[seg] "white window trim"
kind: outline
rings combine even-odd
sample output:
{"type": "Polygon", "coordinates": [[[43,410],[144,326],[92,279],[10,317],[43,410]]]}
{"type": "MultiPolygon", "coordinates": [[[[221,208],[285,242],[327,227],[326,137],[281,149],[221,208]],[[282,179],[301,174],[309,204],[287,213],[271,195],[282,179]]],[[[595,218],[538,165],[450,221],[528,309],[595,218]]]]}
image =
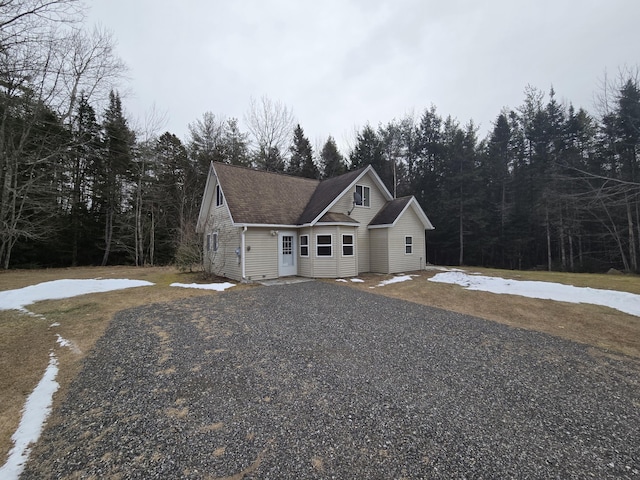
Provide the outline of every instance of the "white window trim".
{"type": "Polygon", "coordinates": [[[343,257],[354,257],[355,255],[355,235],[353,234],[341,234],[342,246],[341,253],[343,257]],[[346,246],[351,246],[352,250],[352,254],[344,254],[344,247],[346,246]],[[346,236],[350,236],[351,238],[351,243],[344,243],[344,237],[346,236]]]}
{"type": "Polygon", "coordinates": [[[356,187],[356,192],[359,186],[362,190],[362,203],[360,204],[356,204],[355,206],[363,208],[371,208],[371,187],[361,184],[357,184],[356,187]],[[364,195],[365,191],[367,191],[369,195],[364,195]],[[368,203],[368,205],[365,204],[365,198],[368,203]]]}
{"type": "Polygon", "coordinates": [[[404,249],[405,256],[406,255],[413,255],[413,236],[405,236],[404,249]],[[407,246],[411,246],[411,250],[408,254],[407,250],[407,246]],[[411,239],[411,242],[409,243],[408,244],[407,239],[411,239]]]}
{"type": "Polygon", "coordinates": [[[307,234],[302,234],[304,235],[300,235],[299,240],[300,253],[300,257],[304,258],[308,258],[310,256],[309,253],[310,246],[309,241],[309,235],[307,234]],[[307,251],[306,255],[302,253],[302,248],[306,246],[307,251]],[[307,241],[306,245],[303,245],[302,240],[305,236],[307,240],[307,241]]]}
{"type": "Polygon", "coordinates": [[[333,234],[316,234],[316,240],[315,244],[316,254],[316,258],[333,258],[333,254],[334,250],[333,245],[334,241],[333,240],[333,234]],[[318,248],[319,246],[326,247],[330,247],[331,251],[331,255],[318,255],[318,248]],[[321,244],[321,246],[318,242],[318,237],[321,236],[328,236],[332,239],[330,244],[321,244]]]}

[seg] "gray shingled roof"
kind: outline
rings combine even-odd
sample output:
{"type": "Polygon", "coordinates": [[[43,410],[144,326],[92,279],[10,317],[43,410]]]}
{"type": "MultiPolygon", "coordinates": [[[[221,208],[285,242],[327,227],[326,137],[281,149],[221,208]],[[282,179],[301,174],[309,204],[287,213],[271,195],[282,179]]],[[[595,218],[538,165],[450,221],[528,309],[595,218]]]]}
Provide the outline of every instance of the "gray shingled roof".
{"type": "Polygon", "coordinates": [[[352,171],[342,175],[325,180],[320,182],[299,219],[299,224],[304,224],[312,222],[329,204],[353,182],[367,167],[352,171]]]}
{"type": "Polygon", "coordinates": [[[213,167],[219,179],[228,208],[235,223],[250,224],[295,225],[314,194],[320,182],[316,180],[262,171],[220,163],[214,163],[213,167]]]}
{"type": "Polygon", "coordinates": [[[395,221],[411,199],[411,196],[406,196],[389,201],[378,213],[371,221],[369,224],[370,226],[381,225],[387,225],[391,224],[395,221]]]}

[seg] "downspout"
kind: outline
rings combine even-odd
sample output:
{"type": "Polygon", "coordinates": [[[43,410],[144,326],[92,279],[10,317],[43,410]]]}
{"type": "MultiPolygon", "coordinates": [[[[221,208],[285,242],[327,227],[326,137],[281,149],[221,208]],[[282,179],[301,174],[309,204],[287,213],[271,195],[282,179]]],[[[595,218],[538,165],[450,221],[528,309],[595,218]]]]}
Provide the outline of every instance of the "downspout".
{"type": "Polygon", "coordinates": [[[245,234],[247,230],[247,226],[245,225],[241,233],[241,271],[242,281],[246,281],[246,269],[245,254],[246,250],[245,245],[245,234]]]}

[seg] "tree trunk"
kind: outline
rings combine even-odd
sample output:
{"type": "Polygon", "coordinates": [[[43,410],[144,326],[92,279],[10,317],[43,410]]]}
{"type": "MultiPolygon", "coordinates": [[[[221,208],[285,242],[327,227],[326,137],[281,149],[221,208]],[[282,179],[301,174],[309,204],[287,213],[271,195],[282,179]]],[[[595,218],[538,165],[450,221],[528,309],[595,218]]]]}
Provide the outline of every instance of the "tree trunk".
{"type": "Polygon", "coordinates": [[[551,239],[551,231],[549,218],[549,214],[548,205],[545,208],[546,217],[545,218],[546,229],[547,251],[547,267],[548,271],[552,271],[552,262],[551,239]]]}
{"type": "Polygon", "coordinates": [[[113,212],[111,207],[108,207],[105,224],[105,250],[102,261],[101,266],[106,266],[109,257],[112,239],[113,231],[113,212]]]}
{"type": "Polygon", "coordinates": [[[638,267],[636,251],[635,234],[632,213],[631,205],[629,200],[627,197],[626,202],[627,219],[629,238],[629,252],[630,266],[634,272],[638,272],[638,267]]]}

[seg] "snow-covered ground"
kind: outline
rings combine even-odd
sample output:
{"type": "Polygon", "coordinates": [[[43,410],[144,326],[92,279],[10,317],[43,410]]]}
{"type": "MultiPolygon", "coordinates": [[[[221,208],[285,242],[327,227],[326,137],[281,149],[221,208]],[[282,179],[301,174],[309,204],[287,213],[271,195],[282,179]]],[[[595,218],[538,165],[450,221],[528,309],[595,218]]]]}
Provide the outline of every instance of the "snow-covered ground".
{"type": "Polygon", "coordinates": [[[235,286],[235,284],[227,282],[222,283],[206,284],[194,284],[196,283],[189,284],[177,283],[173,283],[169,286],[174,287],[189,288],[209,290],[219,291],[223,291],[227,289],[235,286]]]}
{"type": "Polygon", "coordinates": [[[146,281],[122,279],[64,279],[62,280],[49,281],[18,289],[5,291],[0,292],[0,310],[8,310],[12,309],[25,310],[25,306],[44,300],[69,298],[80,295],[91,293],[105,292],[127,288],[142,286],[150,286],[154,284],[146,281]]]}
{"type": "MultiPolygon", "coordinates": [[[[14,447],[10,450],[7,462],[0,469],[0,480],[18,480],[30,451],[29,445],[37,441],[45,421],[51,409],[52,399],[59,386],[56,380],[58,369],[58,362],[55,352],[51,351],[49,364],[37,386],[28,397],[22,412],[21,420],[18,428],[12,437],[14,447]]],[[[38,301],[68,298],[90,293],[97,293],[143,286],[153,286],[152,282],[124,279],[64,279],[46,282],[22,288],[0,292],[0,310],[18,310],[33,315],[26,307],[38,301]]],[[[222,291],[235,285],[230,283],[212,284],[207,285],[174,283],[170,286],[189,288],[201,288],[222,291]]],[[[80,354],[78,347],[71,341],[56,333],[56,343],[63,348],[69,348],[80,354]]],[[[58,322],[50,324],[52,328],[60,326],[58,322]]]]}
{"type": "Polygon", "coordinates": [[[640,316],[640,295],[624,292],[575,286],[549,282],[533,281],[524,281],[470,274],[460,271],[449,271],[434,275],[429,281],[459,285],[471,290],[477,290],[500,294],[517,295],[532,298],[546,299],[572,303],[585,303],[606,306],[636,316],[640,316]]]}

